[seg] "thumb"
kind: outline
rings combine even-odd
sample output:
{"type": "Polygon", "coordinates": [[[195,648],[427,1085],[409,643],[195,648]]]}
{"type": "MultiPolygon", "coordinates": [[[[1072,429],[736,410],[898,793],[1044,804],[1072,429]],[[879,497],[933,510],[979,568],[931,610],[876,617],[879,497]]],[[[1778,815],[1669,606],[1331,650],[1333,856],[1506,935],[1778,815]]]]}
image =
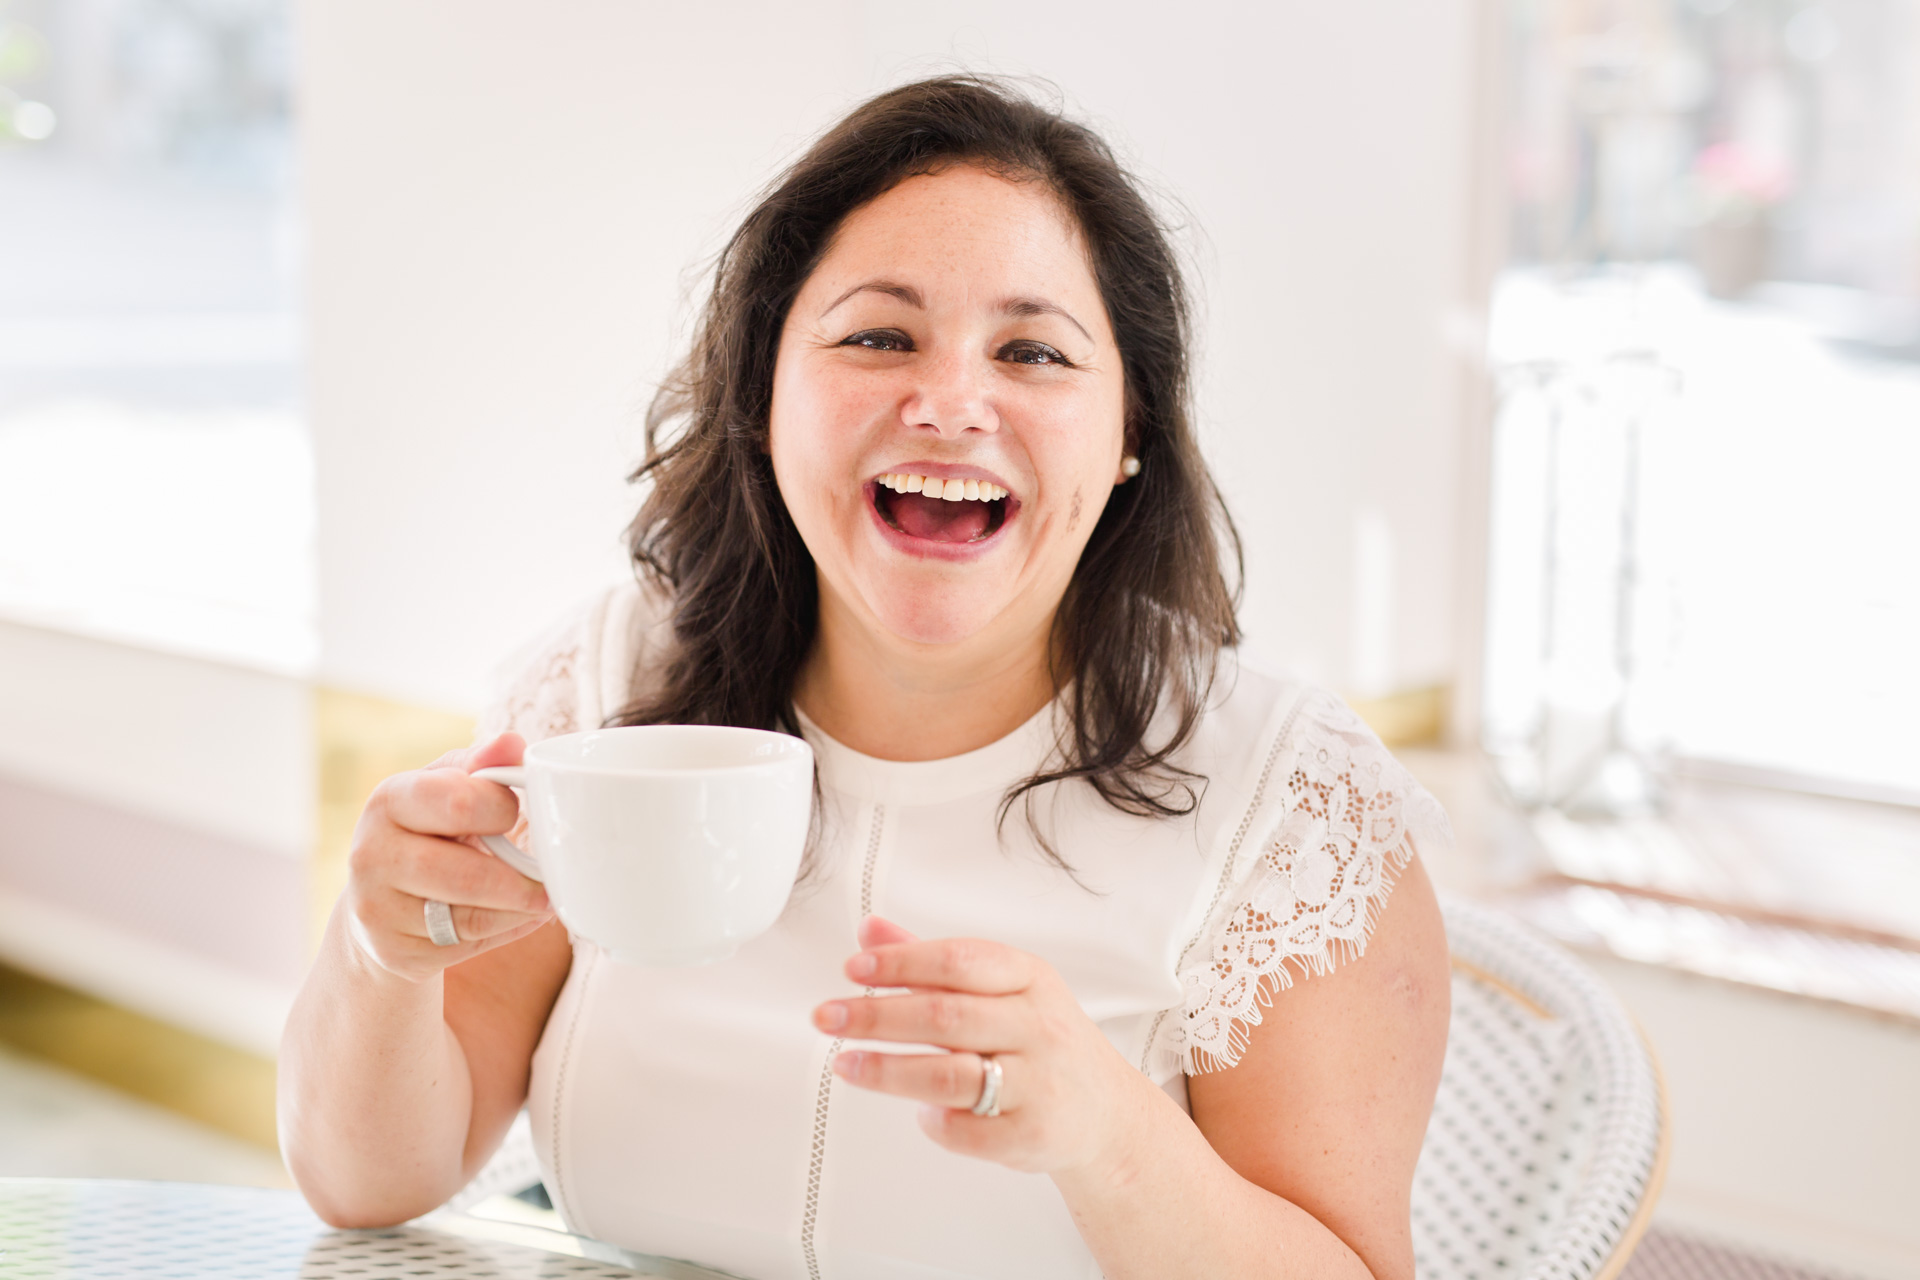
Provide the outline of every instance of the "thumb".
{"type": "Polygon", "coordinates": [[[467,753],[462,765],[469,773],[484,768],[520,764],[523,760],[526,744],[519,734],[510,731],[501,734],[489,741],[478,745],[467,753]]]}
{"type": "Polygon", "coordinates": [[[857,931],[858,945],[864,949],[886,945],[893,945],[917,941],[917,936],[896,924],[877,915],[869,915],[860,924],[857,931]]]}
{"type": "Polygon", "coordinates": [[[425,767],[429,769],[459,769],[469,773],[481,768],[521,764],[525,749],[525,742],[517,733],[507,732],[469,748],[449,751],[425,767]]]}

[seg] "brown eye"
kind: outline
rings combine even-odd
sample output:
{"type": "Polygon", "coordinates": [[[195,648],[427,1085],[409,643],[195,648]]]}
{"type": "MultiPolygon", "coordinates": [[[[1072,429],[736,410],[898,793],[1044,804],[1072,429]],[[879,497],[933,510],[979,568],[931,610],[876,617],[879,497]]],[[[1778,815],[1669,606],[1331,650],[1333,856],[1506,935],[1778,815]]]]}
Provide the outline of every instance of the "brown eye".
{"type": "Polygon", "coordinates": [[[879,329],[858,332],[843,340],[840,346],[856,346],[878,351],[909,351],[914,348],[911,339],[902,332],[892,329],[879,329]]]}
{"type": "Polygon", "coordinates": [[[1014,363],[1037,365],[1051,364],[1071,368],[1071,362],[1055,349],[1044,344],[1027,340],[1007,344],[1001,350],[998,358],[1014,363]]]}

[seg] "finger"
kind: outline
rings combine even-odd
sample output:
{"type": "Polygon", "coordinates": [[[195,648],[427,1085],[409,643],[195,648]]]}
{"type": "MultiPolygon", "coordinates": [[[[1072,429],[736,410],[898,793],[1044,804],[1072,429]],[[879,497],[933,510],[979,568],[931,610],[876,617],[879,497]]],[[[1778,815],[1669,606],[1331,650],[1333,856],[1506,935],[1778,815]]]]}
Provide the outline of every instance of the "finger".
{"type": "Polygon", "coordinates": [[[521,874],[496,857],[458,840],[401,832],[385,851],[389,864],[385,881],[393,888],[417,897],[488,909],[540,914],[551,909],[544,885],[521,874]]]}
{"type": "Polygon", "coordinates": [[[976,939],[944,939],[872,946],[849,959],[845,971],[852,980],[871,986],[954,990],[986,995],[1016,994],[1031,987],[1037,972],[1037,962],[1028,954],[1002,944],[976,939]]]}
{"type": "Polygon", "coordinates": [[[477,938],[463,934],[460,944],[442,948],[424,935],[424,905],[420,900],[396,893],[384,893],[376,904],[364,902],[346,916],[346,928],[358,949],[380,967],[414,981],[423,980],[476,955],[523,938],[545,926],[551,917],[525,917],[515,926],[477,938]]]}
{"type": "MultiPolygon", "coordinates": [[[[497,938],[509,934],[523,934],[552,918],[552,912],[503,911],[449,903],[449,915],[462,945],[497,938]]],[[[392,918],[388,925],[400,934],[432,942],[425,920],[426,900],[411,895],[396,893],[390,906],[392,918]]]]}
{"type": "Polygon", "coordinates": [[[550,914],[543,917],[531,919],[520,925],[480,940],[474,944],[474,954],[500,947],[529,936],[551,923],[554,917],[550,914]]]}
{"type": "Polygon", "coordinates": [[[516,733],[509,731],[470,747],[450,750],[425,767],[430,769],[449,768],[470,772],[483,768],[504,765],[516,765],[522,763],[525,747],[524,740],[516,733]]]}
{"type": "Polygon", "coordinates": [[[456,768],[435,768],[400,774],[382,781],[370,801],[368,809],[404,829],[423,834],[449,836],[504,833],[519,819],[519,801],[508,788],[471,777],[456,768]]]}
{"type": "MultiPolygon", "coordinates": [[[[972,1109],[982,1095],[986,1071],[982,1057],[974,1053],[924,1054],[895,1054],[861,1050],[839,1053],[831,1066],[835,1074],[858,1087],[948,1108],[972,1109]]],[[[1008,1079],[1018,1073],[1018,1055],[1006,1054],[995,1056],[1003,1071],[998,1105],[1003,1112],[1013,1110],[1009,1100],[1018,1089],[1009,1090],[1008,1079]]]]}
{"type": "Polygon", "coordinates": [[[918,940],[916,936],[900,926],[877,915],[869,915],[862,920],[857,930],[858,945],[864,949],[887,945],[910,943],[918,940]]]}
{"type": "Polygon", "coordinates": [[[523,738],[515,732],[509,731],[498,735],[486,742],[478,744],[468,752],[463,766],[469,773],[483,768],[518,765],[523,762],[526,745],[523,738]]]}
{"type": "Polygon", "coordinates": [[[549,923],[550,918],[527,921],[518,927],[476,940],[464,940],[460,946],[452,948],[437,948],[430,941],[426,944],[429,950],[453,953],[454,959],[444,967],[450,968],[483,953],[511,944],[536,932],[549,923]]]}
{"type": "Polygon", "coordinates": [[[943,1148],[958,1154],[990,1159],[1005,1159],[1008,1138],[1012,1132],[1002,1118],[973,1116],[968,1109],[926,1105],[919,1109],[917,1120],[923,1131],[943,1148]]]}
{"type": "Polygon", "coordinates": [[[985,1052],[1014,1049],[1031,1041],[1031,1010],[1023,1000],[941,991],[896,995],[861,997],[826,1002],[814,1010],[815,1026],[822,1031],[847,1038],[883,1040],[985,1052]]]}

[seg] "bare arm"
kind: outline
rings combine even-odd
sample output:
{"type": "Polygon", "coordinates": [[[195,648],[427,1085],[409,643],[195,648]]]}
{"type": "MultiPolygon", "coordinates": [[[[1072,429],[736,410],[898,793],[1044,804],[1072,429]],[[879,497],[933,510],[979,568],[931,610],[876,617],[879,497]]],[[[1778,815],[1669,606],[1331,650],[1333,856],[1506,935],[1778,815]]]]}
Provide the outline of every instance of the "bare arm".
{"type": "Polygon", "coordinates": [[[432,768],[388,779],[374,795],[356,831],[350,879],[283,1033],[278,1086],[281,1146],[294,1178],[320,1217],[338,1227],[386,1226],[431,1210],[460,1188],[491,1154],[524,1098],[532,1051],[568,970],[571,952],[540,887],[456,837],[505,831],[516,819],[515,803],[505,789],[467,777],[471,769],[519,760],[519,739],[506,737],[432,768]],[[428,897],[450,902],[462,945],[440,948],[427,939],[422,906],[428,897]]]}
{"type": "Polygon", "coordinates": [[[1189,1079],[1193,1120],[1115,1052],[1049,967],[1012,949],[967,939],[920,943],[886,922],[869,921],[847,975],[859,982],[913,992],[831,1002],[816,1012],[816,1024],[838,1035],[939,1044],[957,1051],[944,1057],[843,1053],[835,1069],[852,1083],[933,1103],[922,1111],[923,1128],[948,1149],[1051,1175],[1108,1280],[1245,1277],[1411,1280],[1410,1189],[1444,1055],[1450,994],[1445,934],[1429,883],[1416,860],[1389,901],[1363,956],[1278,993],[1237,1066],[1189,1079]],[[993,1053],[1003,1066],[1004,1115],[985,1119],[967,1111],[981,1087],[980,1051],[993,1053]]]}
{"type": "MultiPolygon", "coordinates": [[[[1370,1275],[1376,1280],[1413,1280],[1410,1204],[1412,1184],[1444,1058],[1450,1011],[1450,970],[1444,930],[1430,881],[1415,858],[1388,900],[1364,956],[1277,992],[1237,1066],[1188,1078],[1193,1123],[1210,1148],[1183,1177],[1163,1177],[1157,1193],[1200,1212],[1214,1194],[1251,1201],[1252,1212],[1234,1222],[1239,1266],[1216,1275],[1370,1275]],[[1285,1234],[1271,1235],[1257,1225],[1264,1219],[1285,1234]]],[[[1110,1278],[1135,1273],[1109,1269],[1110,1278]]]]}

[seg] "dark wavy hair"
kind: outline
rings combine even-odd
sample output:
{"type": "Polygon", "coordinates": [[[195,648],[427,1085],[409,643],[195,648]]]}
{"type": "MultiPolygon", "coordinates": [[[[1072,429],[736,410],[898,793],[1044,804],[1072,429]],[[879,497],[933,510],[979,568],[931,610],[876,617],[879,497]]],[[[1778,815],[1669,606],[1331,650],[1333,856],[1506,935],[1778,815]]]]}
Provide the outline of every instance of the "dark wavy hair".
{"type": "Polygon", "coordinates": [[[652,486],[628,534],[637,570],[662,580],[670,592],[673,645],[665,665],[611,724],[702,723],[800,732],[792,692],[815,639],[818,603],[816,569],[777,488],[767,446],[776,353],[790,305],[849,214],[908,178],[971,163],[1015,181],[1042,182],[1077,219],[1124,366],[1126,441],[1141,471],[1111,494],[1056,614],[1052,647],[1055,687],[1065,690],[1069,724],[1044,769],[1009,789],[999,813],[1050,783],[1082,779],[1118,810],[1142,816],[1173,816],[1193,809],[1196,778],[1172,760],[1202,714],[1221,647],[1237,643],[1236,594],[1222,570],[1223,548],[1240,568],[1240,542],[1196,445],[1190,406],[1190,307],[1175,254],[1159,219],[1102,138],[1000,79],[952,74],[894,88],[856,107],[770,186],[719,254],[691,350],[662,386],[647,415],[647,458],[632,478],[652,486]],[[1148,740],[1162,709],[1171,717],[1148,740]]]}

